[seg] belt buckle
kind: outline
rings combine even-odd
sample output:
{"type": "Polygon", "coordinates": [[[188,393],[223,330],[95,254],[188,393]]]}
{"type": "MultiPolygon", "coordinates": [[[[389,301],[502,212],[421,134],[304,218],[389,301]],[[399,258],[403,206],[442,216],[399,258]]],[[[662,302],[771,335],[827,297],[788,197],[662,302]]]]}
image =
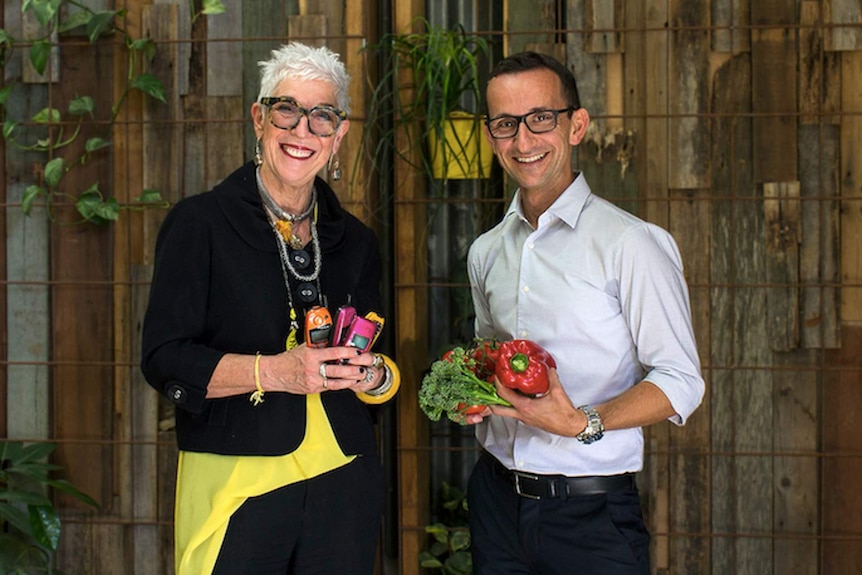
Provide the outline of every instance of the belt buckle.
{"type": "Polygon", "coordinates": [[[516,471],[513,470],[515,490],[516,494],[523,497],[535,500],[541,500],[541,496],[523,492],[521,486],[521,478],[529,479],[537,482],[540,478],[536,475],[528,474],[516,471]]]}

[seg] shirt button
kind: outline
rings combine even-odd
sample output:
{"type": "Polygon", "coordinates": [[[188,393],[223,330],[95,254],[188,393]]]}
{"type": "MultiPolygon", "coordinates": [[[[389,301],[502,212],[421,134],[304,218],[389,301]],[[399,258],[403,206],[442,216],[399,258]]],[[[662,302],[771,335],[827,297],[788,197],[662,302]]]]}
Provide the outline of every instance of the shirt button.
{"type": "Polygon", "coordinates": [[[529,286],[523,286],[522,290],[524,293],[528,293],[530,290],[529,286]]]}
{"type": "Polygon", "coordinates": [[[527,336],[527,332],[526,330],[522,330],[520,333],[521,338],[526,338],[527,336]]]}
{"type": "Polygon", "coordinates": [[[516,465],[517,465],[518,468],[523,468],[524,466],[524,462],[523,460],[519,460],[516,465]]]}
{"type": "Polygon", "coordinates": [[[530,250],[534,249],[534,244],[535,243],[531,242],[529,244],[528,242],[528,247],[530,250]]]}

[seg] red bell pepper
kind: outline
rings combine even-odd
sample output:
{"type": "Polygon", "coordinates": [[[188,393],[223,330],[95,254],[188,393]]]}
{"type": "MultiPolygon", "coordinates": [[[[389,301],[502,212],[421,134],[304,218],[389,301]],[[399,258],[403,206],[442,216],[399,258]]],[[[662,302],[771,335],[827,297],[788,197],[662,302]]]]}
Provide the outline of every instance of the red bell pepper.
{"type": "Polygon", "coordinates": [[[514,389],[526,395],[538,396],[547,392],[549,385],[548,368],[556,368],[555,360],[546,350],[533,341],[520,339],[503,342],[500,346],[496,369],[496,375],[501,384],[508,388],[514,389]]]}
{"type": "Polygon", "coordinates": [[[499,343],[493,339],[479,339],[474,346],[470,348],[468,354],[475,363],[476,367],[475,372],[480,379],[489,380],[495,373],[497,359],[499,355],[499,343]]]}

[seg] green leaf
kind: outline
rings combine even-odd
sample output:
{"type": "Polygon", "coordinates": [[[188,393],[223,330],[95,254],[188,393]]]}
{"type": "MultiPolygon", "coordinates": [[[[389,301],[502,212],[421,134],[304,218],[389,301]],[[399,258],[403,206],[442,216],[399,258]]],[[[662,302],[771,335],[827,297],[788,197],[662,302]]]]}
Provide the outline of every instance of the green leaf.
{"type": "Polygon", "coordinates": [[[28,514],[23,510],[6,503],[0,502],[0,518],[2,518],[20,531],[26,534],[31,534],[31,526],[28,518],[28,514]]]}
{"type": "Polygon", "coordinates": [[[93,43],[109,29],[113,26],[113,21],[118,12],[114,11],[99,11],[94,14],[87,23],[86,30],[87,35],[91,43],[93,43]]]}
{"type": "Polygon", "coordinates": [[[0,88],[0,105],[6,106],[8,98],[12,90],[12,85],[7,85],[0,88]]]}
{"type": "Polygon", "coordinates": [[[148,189],[144,189],[143,193],[136,199],[137,202],[146,203],[160,203],[162,200],[160,192],[158,190],[148,189]]]}
{"type": "Polygon", "coordinates": [[[203,0],[203,6],[201,12],[202,14],[211,15],[224,13],[226,10],[221,0],[203,0]]]}
{"type": "Polygon", "coordinates": [[[43,39],[35,41],[31,47],[29,53],[29,57],[32,65],[39,75],[43,75],[49,59],[51,49],[51,45],[49,41],[43,39]]]}
{"type": "Polygon", "coordinates": [[[6,121],[3,125],[3,137],[8,140],[12,136],[14,131],[18,124],[17,122],[11,121],[6,121]]]}
{"type": "Polygon", "coordinates": [[[442,562],[436,557],[432,555],[426,551],[422,551],[419,556],[419,560],[420,566],[424,568],[435,569],[439,569],[443,567],[442,562]]]}
{"type": "MultiPolygon", "coordinates": [[[[79,490],[66,480],[50,480],[45,482],[52,487],[94,507],[98,508],[99,504],[89,496],[79,490]]],[[[112,199],[115,204],[117,200],[112,199]]]]}
{"type": "Polygon", "coordinates": [[[33,201],[47,191],[39,185],[30,185],[25,188],[22,198],[22,211],[28,216],[31,210],[33,201]]]}
{"type": "Polygon", "coordinates": [[[88,24],[92,17],[92,12],[83,10],[79,10],[69,15],[69,17],[62,21],[59,26],[59,32],[62,33],[67,32],[79,27],[88,25],[88,24]]]}
{"type": "Polygon", "coordinates": [[[39,544],[55,552],[59,545],[61,527],[60,520],[52,505],[45,505],[43,506],[34,506],[29,508],[29,516],[32,532],[34,537],[39,544]]]}
{"type": "Polygon", "coordinates": [[[25,445],[20,443],[20,449],[17,454],[11,462],[14,465],[42,460],[52,453],[56,448],[56,444],[49,442],[34,442],[25,445]]]}
{"type": "Polygon", "coordinates": [[[46,185],[50,188],[55,188],[65,173],[65,160],[61,157],[59,158],[55,158],[51,160],[45,165],[44,172],[44,177],[46,185]]]}
{"type": "Polygon", "coordinates": [[[22,13],[26,12],[29,9],[31,9],[37,20],[42,26],[47,26],[51,20],[57,13],[62,0],[33,0],[24,3],[22,6],[22,13]]]}
{"type": "Polygon", "coordinates": [[[461,575],[468,575],[473,572],[472,565],[472,558],[470,553],[464,552],[460,552],[454,553],[445,561],[445,566],[446,572],[461,575]]]}
{"type": "Polygon", "coordinates": [[[93,98],[89,96],[82,96],[84,97],[79,97],[72,100],[69,105],[68,110],[71,115],[80,116],[93,113],[95,106],[93,98]]]}
{"type": "Polygon", "coordinates": [[[164,86],[154,75],[148,73],[144,73],[133,79],[130,85],[132,88],[137,89],[154,98],[165,103],[166,103],[166,98],[164,86]]]}
{"type": "Polygon", "coordinates": [[[464,530],[454,530],[451,535],[449,542],[451,550],[453,551],[467,550],[470,546],[470,535],[468,531],[464,530]]]}
{"type": "Polygon", "coordinates": [[[98,137],[95,137],[88,139],[85,145],[85,150],[90,153],[111,146],[110,142],[98,137]]]}
{"type": "Polygon", "coordinates": [[[61,120],[61,114],[58,109],[51,107],[46,107],[41,110],[32,117],[32,121],[39,123],[59,123],[61,120]]]}

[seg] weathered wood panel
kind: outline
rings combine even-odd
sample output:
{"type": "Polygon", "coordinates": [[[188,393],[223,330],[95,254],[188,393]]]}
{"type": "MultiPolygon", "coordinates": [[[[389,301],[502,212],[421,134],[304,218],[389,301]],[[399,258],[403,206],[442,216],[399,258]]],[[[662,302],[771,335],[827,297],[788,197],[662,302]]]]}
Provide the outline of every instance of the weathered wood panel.
{"type": "MultiPolygon", "coordinates": [[[[50,401],[48,361],[50,352],[49,335],[50,326],[49,289],[45,283],[49,278],[49,224],[43,202],[34,206],[29,217],[24,214],[20,206],[26,186],[38,182],[38,171],[33,169],[44,161],[41,154],[23,151],[14,146],[6,145],[4,157],[5,175],[5,247],[8,311],[4,328],[8,345],[5,357],[12,364],[8,365],[5,410],[6,436],[10,438],[46,439],[50,434],[50,401]]],[[[16,87],[7,104],[7,118],[25,122],[48,104],[47,86],[40,84],[21,83],[16,87]]],[[[21,12],[18,6],[7,3],[4,9],[4,28],[9,34],[21,36],[21,12]]],[[[6,81],[21,82],[24,51],[18,51],[4,69],[6,81]]],[[[29,144],[45,136],[44,129],[24,127],[20,136],[22,144],[29,144]]]]}
{"type": "Polygon", "coordinates": [[[241,0],[222,0],[227,16],[210,18],[206,20],[206,83],[207,95],[211,97],[228,96],[242,96],[242,75],[236,72],[243,67],[242,52],[236,48],[236,30],[242,30],[242,20],[241,0]]]}
{"type": "Polygon", "coordinates": [[[587,26],[585,20],[586,5],[591,0],[568,0],[566,14],[567,18],[566,27],[570,31],[566,36],[565,53],[565,62],[576,78],[581,105],[588,110],[593,125],[591,129],[600,134],[604,134],[607,114],[607,80],[604,66],[605,56],[601,54],[592,54],[587,50],[588,40],[587,26]]]}
{"type": "Polygon", "coordinates": [[[796,165],[797,134],[796,127],[796,98],[797,92],[796,39],[795,30],[789,26],[795,23],[795,0],[769,0],[752,3],[752,25],[759,26],[751,30],[752,83],[750,87],[754,117],[754,180],[759,183],[774,181],[798,181],[796,165]]]}
{"type": "MultiPolygon", "coordinates": [[[[401,158],[396,157],[394,169],[395,186],[394,227],[395,240],[394,257],[398,263],[395,267],[396,343],[395,353],[402,373],[402,386],[397,401],[398,415],[399,483],[400,571],[401,575],[414,575],[420,572],[417,559],[427,540],[424,528],[429,519],[430,496],[428,457],[420,450],[429,444],[429,422],[419,409],[416,399],[421,381],[420,375],[428,364],[427,337],[427,290],[423,285],[427,280],[425,234],[427,223],[425,204],[413,202],[425,198],[427,181],[401,158]]],[[[393,28],[399,31],[409,30],[415,18],[424,14],[424,3],[417,0],[395,0],[393,28]]],[[[405,134],[400,132],[396,137],[396,149],[406,149],[405,134]]],[[[410,98],[410,92],[401,92],[401,97],[410,98]]],[[[399,78],[399,83],[410,79],[399,78]]]]}
{"type": "Polygon", "coordinates": [[[671,191],[670,214],[670,230],[677,242],[683,259],[686,280],[689,286],[693,326],[706,382],[706,393],[701,406],[682,428],[666,423],[669,431],[668,514],[668,527],[671,534],[667,554],[667,573],[709,573],[710,559],[710,540],[700,534],[708,532],[710,527],[710,496],[711,468],[708,454],[711,448],[710,412],[711,390],[710,350],[712,345],[710,330],[710,251],[713,240],[710,232],[712,220],[712,205],[703,190],[671,191]]]}
{"type": "Polygon", "coordinates": [[[645,70],[646,128],[645,137],[641,139],[645,148],[650,153],[645,153],[646,174],[645,185],[646,210],[644,214],[647,220],[668,229],[668,205],[667,201],[669,181],[668,165],[669,153],[668,145],[670,134],[668,114],[669,110],[668,84],[669,80],[669,62],[667,56],[670,45],[670,41],[666,29],[670,19],[669,7],[666,0],[646,0],[646,44],[649,48],[644,52],[642,65],[645,70]]]}
{"type": "MultiPolygon", "coordinates": [[[[51,339],[52,359],[58,363],[52,368],[52,426],[55,437],[71,442],[59,444],[56,461],[64,467],[70,481],[99,501],[105,513],[112,509],[113,501],[112,471],[109,467],[92,465],[92,461],[112,461],[112,445],[100,442],[111,439],[113,403],[111,362],[113,358],[111,266],[112,259],[109,228],[81,223],[81,217],[68,200],[57,204],[57,221],[67,224],[52,227],[50,252],[53,284],[51,291],[51,339]]],[[[61,81],[54,88],[54,97],[58,107],[65,108],[72,99],[86,93],[93,95],[96,118],[103,121],[110,117],[112,103],[110,91],[92,93],[99,77],[113,77],[113,51],[106,40],[104,44],[95,50],[86,45],[68,44],[63,46],[61,81]]],[[[98,154],[85,165],[77,165],[65,175],[59,190],[76,197],[94,183],[110,181],[111,169],[108,154],[98,154]]],[[[85,139],[104,135],[102,125],[90,124],[83,129],[75,143],[60,152],[71,164],[82,153],[85,139]]],[[[83,504],[64,498],[64,505],[80,508],[83,504]]]]}
{"type": "Polygon", "coordinates": [[[822,509],[822,533],[821,572],[825,575],[862,572],[862,512],[862,493],[859,488],[859,479],[862,475],[862,459],[859,439],[862,435],[862,386],[859,381],[862,370],[862,326],[845,324],[842,333],[842,350],[826,351],[825,363],[836,368],[823,373],[822,436],[821,451],[825,456],[821,459],[822,509]]]}
{"type": "Polygon", "coordinates": [[[800,4],[800,26],[798,34],[799,76],[799,102],[800,124],[817,124],[821,122],[839,123],[841,89],[840,78],[840,54],[824,51],[824,31],[819,2],[806,0],[800,4]]]}
{"type": "Polygon", "coordinates": [[[862,5],[856,0],[823,0],[823,10],[826,22],[831,25],[828,29],[826,45],[828,50],[835,51],[853,51],[862,49],[862,5]]]}
{"type": "Polygon", "coordinates": [[[712,49],[716,52],[729,52],[735,54],[748,51],[750,47],[749,17],[750,17],[749,0],[711,0],[712,49]]]}
{"type": "Polygon", "coordinates": [[[706,29],[709,23],[708,3],[685,0],[671,0],[669,4],[671,31],[669,41],[667,83],[669,121],[668,164],[668,186],[672,189],[703,189],[709,186],[709,143],[708,139],[709,121],[707,116],[709,91],[708,74],[709,35],[706,29]]]}
{"type": "Polygon", "coordinates": [[[624,37],[622,32],[624,19],[625,5],[622,0],[588,0],[584,3],[585,13],[584,18],[585,28],[589,31],[586,36],[586,42],[587,52],[597,54],[619,52],[624,52],[624,37]]]}
{"type": "Polygon", "coordinates": [[[714,575],[732,573],[753,575],[772,572],[771,541],[758,536],[770,532],[772,524],[772,472],[770,459],[754,455],[771,449],[772,395],[771,375],[757,368],[768,366],[771,358],[765,320],[765,290],[755,287],[765,281],[762,213],[751,200],[755,195],[751,162],[753,137],[750,99],[747,91],[751,83],[751,67],[748,55],[734,56],[716,71],[711,109],[714,114],[727,117],[727,121],[713,123],[712,131],[712,189],[714,194],[710,273],[713,284],[710,313],[712,320],[710,359],[712,367],[711,426],[713,456],[711,492],[711,532],[723,535],[712,540],[711,569],[714,575]]]}
{"type": "Polygon", "coordinates": [[[804,125],[799,126],[800,141],[807,143],[798,150],[799,158],[800,194],[802,199],[802,234],[800,250],[799,277],[801,283],[801,345],[805,348],[840,348],[840,265],[839,227],[840,221],[838,196],[840,188],[839,180],[840,176],[840,128],[832,124],[804,125]]]}
{"type": "Polygon", "coordinates": [[[818,474],[817,441],[819,421],[818,402],[820,388],[815,368],[823,356],[813,350],[774,355],[776,370],[773,374],[773,391],[775,400],[774,445],[776,456],[774,460],[775,482],[773,487],[775,504],[773,529],[776,535],[774,546],[775,563],[773,572],[800,575],[819,575],[819,547],[817,538],[820,529],[819,502],[820,488],[818,474]]]}
{"type": "Polygon", "coordinates": [[[841,319],[845,322],[862,322],[862,240],[862,175],[862,156],[859,152],[862,148],[862,52],[844,52],[842,56],[842,103],[841,158],[841,260],[842,288],[841,319]]]}
{"type": "Polygon", "coordinates": [[[763,184],[763,195],[766,281],[768,282],[766,316],[770,345],[774,351],[789,351],[797,348],[799,344],[799,246],[801,242],[802,228],[799,182],[788,182],[780,183],[768,182],[763,184]]]}
{"type": "Polygon", "coordinates": [[[555,42],[555,35],[552,31],[556,29],[557,21],[557,8],[555,0],[534,0],[530,2],[520,2],[512,0],[504,0],[503,15],[503,29],[506,34],[503,38],[503,55],[509,55],[519,52],[524,51],[527,44],[546,44],[555,42]]]}

